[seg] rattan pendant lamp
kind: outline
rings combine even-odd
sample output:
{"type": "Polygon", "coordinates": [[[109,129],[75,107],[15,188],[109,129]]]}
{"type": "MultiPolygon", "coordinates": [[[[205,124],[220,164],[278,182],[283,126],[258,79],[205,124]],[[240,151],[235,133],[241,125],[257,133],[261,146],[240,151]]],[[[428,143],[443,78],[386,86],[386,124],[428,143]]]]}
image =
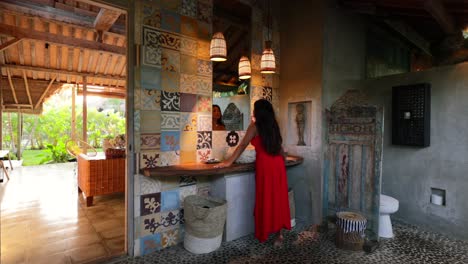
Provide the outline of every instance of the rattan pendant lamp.
{"type": "Polygon", "coordinates": [[[239,61],[238,69],[239,75],[239,79],[244,80],[251,78],[251,65],[248,57],[246,56],[242,56],[239,61]]]}
{"type": "Polygon", "coordinates": [[[265,2],[265,6],[267,10],[267,28],[268,30],[267,35],[267,39],[265,42],[265,47],[262,54],[261,61],[261,73],[266,74],[271,74],[275,73],[276,69],[276,66],[274,53],[272,47],[271,34],[272,22],[270,6],[270,2],[271,1],[267,0],[265,2]]]}
{"type": "Polygon", "coordinates": [[[210,45],[210,60],[219,62],[222,61],[226,61],[227,59],[227,49],[226,42],[224,36],[222,32],[216,32],[213,36],[210,45]]]}

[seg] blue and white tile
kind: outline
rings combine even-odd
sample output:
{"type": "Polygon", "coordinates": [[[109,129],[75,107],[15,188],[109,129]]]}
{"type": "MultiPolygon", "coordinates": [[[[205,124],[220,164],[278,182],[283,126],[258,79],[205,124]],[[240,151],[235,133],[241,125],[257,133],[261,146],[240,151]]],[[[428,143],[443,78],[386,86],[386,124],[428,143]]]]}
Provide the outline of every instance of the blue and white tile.
{"type": "Polygon", "coordinates": [[[142,88],[154,90],[160,90],[161,88],[161,73],[160,69],[152,67],[144,66],[142,65],[140,68],[140,84],[142,88]]]}
{"type": "Polygon", "coordinates": [[[203,95],[207,95],[211,96],[212,94],[212,79],[211,77],[201,76],[197,76],[196,80],[195,78],[196,93],[199,94],[203,95]]]}
{"type": "Polygon", "coordinates": [[[179,92],[180,90],[180,74],[177,72],[173,72],[167,71],[162,74],[161,87],[163,88],[161,89],[167,92],[179,92]]]}
{"type": "Polygon", "coordinates": [[[180,93],[178,92],[170,92],[162,91],[161,94],[161,110],[164,111],[180,111],[180,93]]]}
{"type": "Polygon", "coordinates": [[[235,131],[230,131],[226,136],[225,140],[225,144],[229,145],[227,146],[230,147],[236,147],[240,141],[240,137],[238,133],[235,131]]]}
{"type": "Polygon", "coordinates": [[[182,0],[181,9],[181,11],[180,11],[182,15],[189,16],[193,18],[197,18],[198,2],[197,0],[182,0]]]}
{"type": "Polygon", "coordinates": [[[179,184],[181,188],[182,187],[186,186],[195,185],[197,183],[197,179],[196,176],[180,176],[179,184]]]}
{"type": "Polygon", "coordinates": [[[212,65],[211,61],[203,60],[197,60],[197,74],[200,75],[207,76],[211,77],[212,75],[212,65]]]}
{"type": "Polygon", "coordinates": [[[190,195],[196,195],[197,193],[197,186],[195,185],[188,185],[190,186],[185,186],[180,188],[180,194],[179,192],[180,198],[180,205],[182,209],[184,207],[183,204],[185,197],[189,196],[190,195]]]}
{"type": "Polygon", "coordinates": [[[157,193],[162,191],[161,181],[152,177],[148,177],[140,175],[139,179],[140,181],[140,189],[141,195],[149,194],[153,193],[157,193]]]}
{"type": "Polygon", "coordinates": [[[161,234],[159,233],[154,233],[156,234],[151,234],[140,238],[140,249],[139,249],[142,256],[156,252],[162,248],[161,234]]]}
{"type": "Polygon", "coordinates": [[[212,158],[212,149],[205,148],[203,149],[197,149],[197,162],[200,163],[205,162],[210,159],[212,158]]]}
{"type": "Polygon", "coordinates": [[[161,152],[160,155],[160,166],[172,166],[180,164],[180,155],[178,150],[176,151],[169,151],[161,152]]]}
{"type": "Polygon", "coordinates": [[[161,139],[161,134],[159,133],[142,133],[140,136],[140,145],[141,150],[158,150],[160,149],[161,139]]]}
{"type": "Polygon", "coordinates": [[[167,31],[173,32],[180,33],[181,25],[181,20],[180,15],[176,12],[168,10],[163,8],[162,10],[161,8],[161,28],[167,31]]]}
{"type": "Polygon", "coordinates": [[[198,47],[198,43],[196,39],[186,37],[182,37],[184,38],[181,38],[181,45],[180,50],[181,54],[193,56],[197,56],[198,47]]]}
{"type": "Polygon", "coordinates": [[[162,131],[161,134],[161,144],[160,148],[161,152],[176,151],[180,150],[180,131],[162,131]]]}
{"type": "Polygon", "coordinates": [[[212,147],[212,131],[198,131],[197,134],[197,149],[211,149],[212,147]]]}
{"type": "Polygon", "coordinates": [[[158,166],[160,157],[159,151],[153,150],[144,150],[146,151],[142,151],[139,153],[140,159],[139,158],[140,169],[144,169],[155,168],[158,166]]]}
{"type": "Polygon", "coordinates": [[[184,93],[197,94],[197,85],[196,79],[197,81],[197,75],[183,74],[184,73],[180,74],[180,92],[184,93]]]}
{"type": "Polygon", "coordinates": [[[156,111],[144,110],[140,112],[140,132],[143,133],[159,133],[160,131],[161,115],[160,111],[156,111]]]}
{"type": "Polygon", "coordinates": [[[163,71],[176,72],[180,73],[180,52],[165,48],[163,48],[162,51],[162,56],[161,61],[162,69],[163,71]]]}
{"type": "Polygon", "coordinates": [[[142,51],[141,55],[142,59],[142,64],[146,66],[149,66],[160,69],[162,65],[161,63],[162,61],[162,48],[159,46],[147,45],[149,46],[142,46],[142,51]]]}
{"type": "Polygon", "coordinates": [[[171,190],[161,192],[161,212],[171,211],[180,208],[179,188],[171,190]]]}
{"type": "Polygon", "coordinates": [[[203,22],[208,24],[212,24],[213,8],[213,2],[209,0],[198,0],[198,11],[197,15],[198,20],[203,21],[203,22]]]}
{"type": "Polygon", "coordinates": [[[142,89],[140,99],[141,97],[141,109],[144,110],[156,110],[160,111],[161,107],[161,91],[158,90],[142,89]]]}
{"type": "Polygon", "coordinates": [[[179,236],[179,228],[175,228],[164,232],[162,232],[162,247],[165,248],[177,245],[180,239],[179,236]]]}
{"type": "Polygon", "coordinates": [[[140,208],[141,216],[157,213],[161,211],[161,202],[162,204],[161,197],[161,193],[159,192],[157,193],[153,193],[149,194],[141,195],[140,200],[140,208]]]}
{"type": "Polygon", "coordinates": [[[138,218],[138,221],[136,227],[136,235],[143,236],[141,237],[159,233],[178,227],[180,223],[180,217],[181,215],[180,210],[173,210],[175,211],[170,211],[157,213],[149,215],[142,216],[138,218]]]}
{"type": "Polygon", "coordinates": [[[181,131],[189,132],[187,131],[197,131],[198,115],[197,113],[181,113],[181,127],[180,125],[181,131]]]}
{"type": "Polygon", "coordinates": [[[180,113],[178,112],[162,112],[161,115],[162,119],[161,126],[161,130],[166,131],[179,131],[180,129],[181,122],[180,117],[180,113]]]}
{"type": "Polygon", "coordinates": [[[211,131],[212,129],[212,115],[210,114],[198,114],[197,131],[211,131]]]}

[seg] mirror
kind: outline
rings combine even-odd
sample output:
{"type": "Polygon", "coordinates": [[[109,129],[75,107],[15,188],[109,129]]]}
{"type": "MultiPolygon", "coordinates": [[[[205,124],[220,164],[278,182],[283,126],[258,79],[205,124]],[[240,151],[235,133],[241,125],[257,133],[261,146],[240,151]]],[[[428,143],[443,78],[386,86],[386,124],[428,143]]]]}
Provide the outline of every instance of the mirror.
{"type": "Polygon", "coordinates": [[[223,126],[213,124],[213,130],[235,130],[237,131],[246,130],[250,121],[250,79],[244,80],[239,80],[238,69],[238,64],[241,56],[246,56],[250,58],[251,50],[250,46],[251,42],[251,7],[238,1],[228,0],[214,0],[213,19],[213,33],[218,32],[222,32],[226,41],[227,49],[227,60],[223,62],[213,62],[213,105],[219,106],[221,113],[223,126]]]}

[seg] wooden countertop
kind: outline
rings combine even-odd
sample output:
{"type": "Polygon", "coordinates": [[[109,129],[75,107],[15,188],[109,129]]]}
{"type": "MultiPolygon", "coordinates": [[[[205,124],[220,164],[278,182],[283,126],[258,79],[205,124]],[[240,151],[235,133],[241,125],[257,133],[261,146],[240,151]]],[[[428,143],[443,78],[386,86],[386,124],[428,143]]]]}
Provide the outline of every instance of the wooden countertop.
{"type": "MultiPolygon", "coordinates": [[[[255,163],[250,163],[242,164],[234,163],[232,166],[224,168],[214,168],[215,164],[191,163],[186,164],[154,168],[148,169],[141,169],[139,172],[146,176],[160,176],[164,177],[177,176],[198,176],[215,175],[219,175],[237,173],[246,172],[255,170],[255,163]]],[[[286,167],[291,167],[302,163],[304,158],[290,155],[286,157],[286,167]]]]}

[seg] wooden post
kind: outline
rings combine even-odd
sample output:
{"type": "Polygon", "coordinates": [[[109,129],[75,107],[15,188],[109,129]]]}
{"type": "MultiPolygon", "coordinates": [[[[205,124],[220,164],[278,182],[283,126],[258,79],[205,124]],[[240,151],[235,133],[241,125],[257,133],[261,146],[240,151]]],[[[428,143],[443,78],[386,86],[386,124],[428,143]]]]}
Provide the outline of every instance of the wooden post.
{"type": "Polygon", "coordinates": [[[71,139],[74,140],[76,139],[76,105],[76,92],[77,84],[75,83],[72,87],[72,106],[71,119],[72,117],[71,124],[71,139]]]}
{"type": "Polygon", "coordinates": [[[17,142],[17,159],[20,160],[21,160],[21,146],[22,132],[23,120],[23,116],[20,108],[18,108],[18,114],[17,112],[18,117],[17,132],[18,137],[17,142]]]}
{"type": "MultiPolygon", "coordinates": [[[[86,142],[87,142],[87,78],[85,75],[83,78],[83,122],[83,129],[82,133],[83,141],[86,142]]],[[[85,152],[86,153],[87,153],[86,149],[85,152]]]]}
{"type": "MultiPolygon", "coordinates": [[[[3,90],[1,86],[0,88],[0,149],[4,148],[3,147],[3,90]]],[[[2,72],[2,68],[0,66],[0,73],[2,72]]]]}

